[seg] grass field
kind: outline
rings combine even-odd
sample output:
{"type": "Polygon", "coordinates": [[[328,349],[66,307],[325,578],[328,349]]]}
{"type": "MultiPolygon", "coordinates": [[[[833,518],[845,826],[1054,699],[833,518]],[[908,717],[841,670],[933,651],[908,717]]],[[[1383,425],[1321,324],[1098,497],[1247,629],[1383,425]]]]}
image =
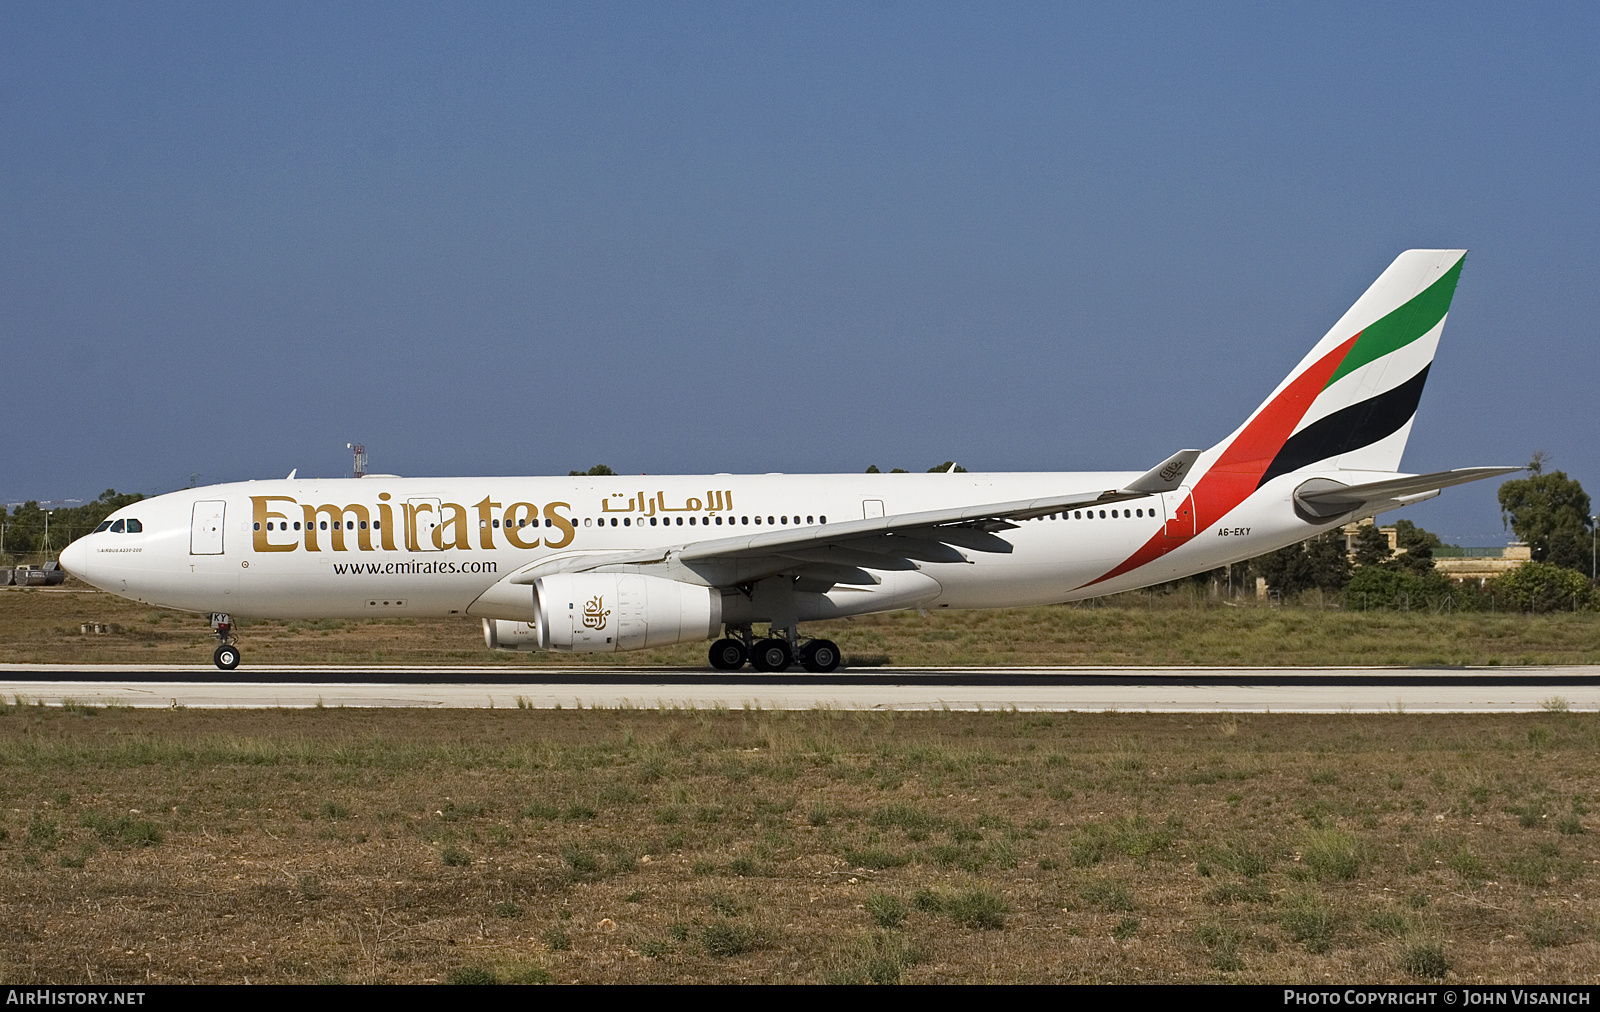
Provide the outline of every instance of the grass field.
{"type": "MultiPolygon", "coordinates": [[[[848,663],[860,665],[1452,665],[1600,663],[1600,613],[1511,614],[1404,612],[1349,612],[1309,603],[1274,608],[1252,601],[1234,604],[1179,593],[1119,595],[1102,603],[976,612],[899,613],[805,626],[808,633],[836,639],[848,663]]],[[[476,619],[383,619],[243,623],[239,628],[245,664],[488,664],[515,666],[598,664],[705,666],[706,643],[617,655],[559,655],[487,651],[476,619]]],[[[208,663],[214,642],[203,618],[137,604],[97,591],[48,591],[30,588],[0,591],[0,661],[34,663],[208,663]],[[85,623],[119,626],[117,633],[82,634],[85,623]]]]}
{"type": "Polygon", "coordinates": [[[592,711],[166,711],[8,705],[0,715],[0,975],[7,983],[422,981],[738,982],[1341,981],[1590,982],[1600,977],[1595,820],[1600,715],[1551,712],[1529,716],[1199,716],[1130,714],[592,711]]]}

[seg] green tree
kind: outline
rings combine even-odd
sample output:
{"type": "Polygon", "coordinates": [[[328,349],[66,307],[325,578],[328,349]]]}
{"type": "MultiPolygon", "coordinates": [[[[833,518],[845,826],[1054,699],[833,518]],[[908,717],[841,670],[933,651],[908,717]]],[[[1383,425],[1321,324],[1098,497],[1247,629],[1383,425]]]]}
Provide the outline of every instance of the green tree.
{"type": "Polygon", "coordinates": [[[877,465],[873,464],[866,469],[865,473],[872,474],[882,473],[877,465]]]}
{"type": "Polygon", "coordinates": [[[1389,560],[1393,554],[1386,535],[1373,523],[1360,526],[1354,539],[1353,550],[1355,564],[1360,567],[1380,565],[1389,560]]]}
{"type": "Polygon", "coordinates": [[[1443,547],[1441,539],[1436,535],[1419,527],[1409,520],[1402,519],[1396,521],[1397,548],[1404,550],[1395,556],[1391,564],[1415,573],[1431,572],[1434,568],[1433,549],[1443,547]]]}
{"type": "Polygon", "coordinates": [[[1251,560],[1251,569],[1257,575],[1264,577],[1271,588],[1285,594],[1302,592],[1317,587],[1327,591],[1338,591],[1350,578],[1350,566],[1345,550],[1342,532],[1333,531],[1251,560]]]}
{"type": "Polygon", "coordinates": [[[959,465],[952,461],[947,461],[942,464],[928,468],[928,473],[936,473],[949,472],[953,470],[954,473],[967,473],[967,469],[959,465]]]}
{"type": "Polygon", "coordinates": [[[617,473],[605,464],[598,464],[593,466],[586,471],[573,470],[569,472],[569,476],[613,476],[617,473]]]}
{"type": "Polygon", "coordinates": [[[1534,454],[1529,466],[1530,477],[1506,481],[1500,486],[1498,496],[1503,520],[1522,542],[1529,544],[1533,561],[1544,562],[1585,573],[1589,572],[1591,555],[1591,499],[1578,482],[1559,470],[1543,472],[1548,456],[1540,452],[1534,454]]]}
{"type": "Polygon", "coordinates": [[[1304,545],[1309,573],[1312,584],[1326,591],[1336,591],[1345,586],[1351,577],[1352,572],[1343,532],[1337,529],[1307,541],[1304,545]]]}

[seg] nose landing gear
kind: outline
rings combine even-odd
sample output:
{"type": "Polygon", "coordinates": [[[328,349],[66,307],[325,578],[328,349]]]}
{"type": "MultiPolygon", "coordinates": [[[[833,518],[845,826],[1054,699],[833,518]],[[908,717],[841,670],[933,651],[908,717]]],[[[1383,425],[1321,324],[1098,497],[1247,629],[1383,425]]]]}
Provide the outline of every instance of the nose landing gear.
{"type": "Polygon", "coordinates": [[[219,669],[232,671],[239,665],[241,658],[240,652],[233,639],[231,617],[223,613],[211,613],[210,624],[220,644],[213,653],[213,661],[219,669]]]}

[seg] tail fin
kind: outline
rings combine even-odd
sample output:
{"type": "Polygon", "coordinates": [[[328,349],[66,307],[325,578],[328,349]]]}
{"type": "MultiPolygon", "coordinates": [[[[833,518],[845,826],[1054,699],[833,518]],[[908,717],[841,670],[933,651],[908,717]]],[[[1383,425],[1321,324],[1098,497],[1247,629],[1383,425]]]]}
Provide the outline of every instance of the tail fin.
{"type": "Polygon", "coordinates": [[[1397,470],[1465,256],[1466,250],[1411,250],[1401,254],[1236,432],[1217,446],[1211,470],[1230,473],[1234,485],[1251,476],[1250,491],[1277,476],[1319,463],[1338,468],[1385,471],[1397,470]]]}

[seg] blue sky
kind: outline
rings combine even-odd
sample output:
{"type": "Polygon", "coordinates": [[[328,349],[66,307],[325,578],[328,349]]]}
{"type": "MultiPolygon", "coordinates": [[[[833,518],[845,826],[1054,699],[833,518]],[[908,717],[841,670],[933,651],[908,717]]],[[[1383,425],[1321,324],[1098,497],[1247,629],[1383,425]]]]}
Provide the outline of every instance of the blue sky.
{"type": "MultiPolygon", "coordinates": [[[[1410,470],[1522,462],[1537,448],[1600,494],[1594,410],[1600,187],[1600,14],[1593,5],[945,4],[83,5],[0,1],[0,334],[8,381],[0,499],[90,497],[109,486],[154,492],[202,481],[348,472],[347,440],[365,441],[375,470],[413,475],[557,473],[603,461],[623,472],[845,471],[957,461],[974,470],[1143,469],[1179,447],[1210,445],[1239,423],[1400,250],[1415,246],[1472,248],[1404,462],[1410,470]]],[[[1492,484],[1455,490],[1402,514],[1463,544],[1504,541],[1492,484]]]]}

